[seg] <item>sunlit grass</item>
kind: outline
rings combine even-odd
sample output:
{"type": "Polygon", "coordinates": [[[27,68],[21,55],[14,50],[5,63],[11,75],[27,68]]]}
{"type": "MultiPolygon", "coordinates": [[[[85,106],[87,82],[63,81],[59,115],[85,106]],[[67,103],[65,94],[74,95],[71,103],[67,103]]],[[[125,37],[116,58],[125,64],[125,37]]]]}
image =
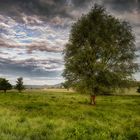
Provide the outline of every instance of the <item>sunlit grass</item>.
{"type": "Polygon", "coordinates": [[[9,92],[5,94],[0,92],[0,140],[140,140],[140,96],[136,95],[116,96],[97,96],[97,106],[92,106],[88,104],[90,98],[86,95],[81,95],[77,93],[62,92],[55,92],[41,91],[37,90],[35,91],[26,91],[20,94],[14,91],[9,92]]]}

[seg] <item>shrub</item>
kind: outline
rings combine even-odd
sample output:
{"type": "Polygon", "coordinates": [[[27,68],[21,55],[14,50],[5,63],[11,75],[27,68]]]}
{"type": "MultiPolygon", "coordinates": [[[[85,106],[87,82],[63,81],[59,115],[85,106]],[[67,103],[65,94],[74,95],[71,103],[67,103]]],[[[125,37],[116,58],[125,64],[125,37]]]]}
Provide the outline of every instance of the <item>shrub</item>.
{"type": "Polygon", "coordinates": [[[140,93],[140,84],[137,90],[138,93],[140,93]]]}

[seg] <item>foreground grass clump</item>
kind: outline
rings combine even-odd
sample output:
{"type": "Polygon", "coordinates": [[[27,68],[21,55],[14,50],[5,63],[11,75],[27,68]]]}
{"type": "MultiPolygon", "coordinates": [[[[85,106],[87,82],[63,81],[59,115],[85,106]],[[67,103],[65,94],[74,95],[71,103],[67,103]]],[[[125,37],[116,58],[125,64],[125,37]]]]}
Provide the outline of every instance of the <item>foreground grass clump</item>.
{"type": "Polygon", "coordinates": [[[136,96],[125,95],[127,96],[97,96],[97,106],[92,106],[88,105],[88,96],[75,93],[65,93],[41,91],[27,91],[20,94],[12,92],[5,94],[0,92],[0,140],[140,140],[140,96],[134,95],[136,96]]]}

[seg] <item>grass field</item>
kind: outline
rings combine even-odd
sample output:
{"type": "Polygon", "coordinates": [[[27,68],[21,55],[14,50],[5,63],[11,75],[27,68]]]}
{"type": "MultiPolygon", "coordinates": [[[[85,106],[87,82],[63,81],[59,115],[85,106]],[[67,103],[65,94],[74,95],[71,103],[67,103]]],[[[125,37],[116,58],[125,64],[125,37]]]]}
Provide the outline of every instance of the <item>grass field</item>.
{"type": "Polygon", "coordinates": [[[114,96],[97,96],[97,106],[92,106],[88,104],[89,101],[88,96],[70,92],[60,92],[48,91],[44,90],[42,91],[26,91],[23,93],[19,94],[13,91],[6,93],[0,93],[0,140],[140,140],[140,96],[136,95],[114,96]]]}

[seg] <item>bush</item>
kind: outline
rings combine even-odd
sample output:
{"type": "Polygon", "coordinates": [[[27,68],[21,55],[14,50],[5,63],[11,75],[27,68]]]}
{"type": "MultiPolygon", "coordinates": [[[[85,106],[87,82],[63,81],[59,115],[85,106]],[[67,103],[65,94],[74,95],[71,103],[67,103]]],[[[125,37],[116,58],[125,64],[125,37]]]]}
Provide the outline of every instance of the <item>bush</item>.
{"type": "Polygon", "coordinates": [[[140,93],[140,84],[137,90],[138,93],[140,93]]]}
{"type": "Polygon", "coordinates": [[[109,88],[104,86],[100,86],[99,89],[99,95],[112,95],[114,91],[112,90],[114,89],[109,89],[109,88]]]}

